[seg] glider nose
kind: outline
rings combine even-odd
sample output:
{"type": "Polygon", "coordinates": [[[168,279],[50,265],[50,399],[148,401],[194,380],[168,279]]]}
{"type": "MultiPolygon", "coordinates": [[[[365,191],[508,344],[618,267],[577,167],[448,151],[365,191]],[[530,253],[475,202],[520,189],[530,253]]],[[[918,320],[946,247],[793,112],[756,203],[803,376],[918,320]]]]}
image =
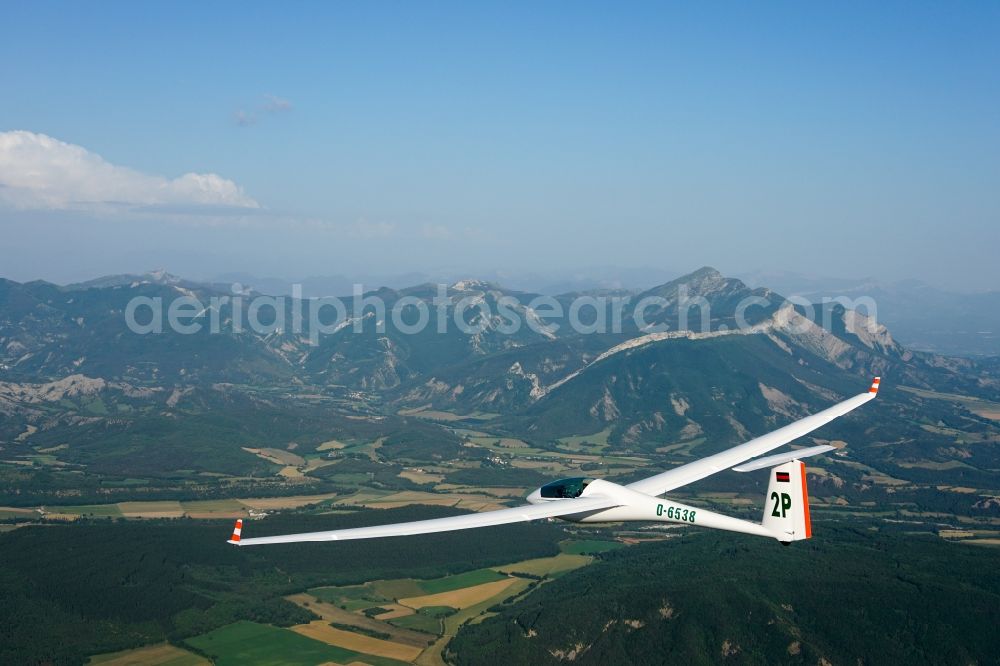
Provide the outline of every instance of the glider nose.
{"type": "Polygon", "coordinates": [[[528,495],[526,499],[528,503],[533,504],[538,504],[542,502],[541,494],[540,489],[537,489],[528,495]]]}

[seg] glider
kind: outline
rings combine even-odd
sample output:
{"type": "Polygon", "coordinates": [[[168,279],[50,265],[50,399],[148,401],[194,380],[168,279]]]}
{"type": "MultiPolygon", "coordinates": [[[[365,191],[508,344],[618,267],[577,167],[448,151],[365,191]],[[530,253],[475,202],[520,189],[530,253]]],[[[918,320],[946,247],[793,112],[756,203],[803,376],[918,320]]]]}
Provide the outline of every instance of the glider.
{"type": "Polygon", "coordinates": [[[800,459],[834,450],[827,445],[794,450],[760,458],[764,454],[807,434],[875,398],[878,391],[880,379],[876,377],[867,391],[746,443],[633,483],[622,485],[605,480],[581,477],[563,479],[546,484],[528,495],[526,505],[487,512],[387,525],[241,539],[242,520],[237,520],[229,543],[240,546],[301,542],[333,541],[414,535],[492,526],[548,518],[556,518],[581,523],[648,521],[689,524],[774,538],[783,543],[811,538],[805,464],[800,459]],[[657,497],[729,468],[740,473],[771,467],[762,523],[755,523],[657,497]]]}

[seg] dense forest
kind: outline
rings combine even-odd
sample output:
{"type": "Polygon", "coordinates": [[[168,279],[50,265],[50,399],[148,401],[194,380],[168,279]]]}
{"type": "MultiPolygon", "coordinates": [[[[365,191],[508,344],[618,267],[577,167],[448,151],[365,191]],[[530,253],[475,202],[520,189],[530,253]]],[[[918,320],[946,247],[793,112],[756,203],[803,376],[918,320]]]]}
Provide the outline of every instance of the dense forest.
{"type": "MultiPolygon", "coordinates": [[[[282,596],[322,584],[346,584],[404,576],[430,578],[528,558],[555,555],[563,530],[547,523],[499,527],[486,532],[458,532],[407,538],[404,546],[401,539],[313,544],[308,548],[284,545],[239,549],[226,544],[230,522],[182,521],[98,521],[63,525],[27,526],[0,535],[0,589],[5,590],[0,610],[0,664],[44,663],[81,664],[87,655],[189,637],[241,619],[285,626],[310,620],[310,613],[283,600],[282,596]]],[[[363,511],[334,515],[278,515],[248,526],[257,535],[337,528],[451,515],[458,512],[442,507],[417,506],[380,511],[363,511]]]]}
{"type": "Polygon", "coordinates": [[[504,654],[511,663],[559,663],[569,659],[578,664],[645,663],[832,664],[1000,664],[1000,637],[991,629],[1000,625],[1000,550],[949,543],[930,537],[863,527],[836,527],[823,524],[821,537],[786,548],[764,540],[710,532],[692,532],[681,537],[601,554],[599,562],[550,583],[512,605],[496,608],[498,615],[464,627],[450,645],[450,660],[462,666],[493,663],[494,654],[504,654]]]}

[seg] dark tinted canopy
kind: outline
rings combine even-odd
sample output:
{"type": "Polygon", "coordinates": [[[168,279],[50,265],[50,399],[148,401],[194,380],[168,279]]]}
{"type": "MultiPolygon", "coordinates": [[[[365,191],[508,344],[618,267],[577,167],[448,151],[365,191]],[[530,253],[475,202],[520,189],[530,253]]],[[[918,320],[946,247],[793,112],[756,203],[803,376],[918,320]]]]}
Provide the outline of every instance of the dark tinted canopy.
{"type": "Polygon", "coordinates": [[[552,482],[541,487],[540,492],[542,498],[574,498],[580,496],[583,491],[593,479],[591,478],[578,477],[573,478],[562,479],[552,482]]]}

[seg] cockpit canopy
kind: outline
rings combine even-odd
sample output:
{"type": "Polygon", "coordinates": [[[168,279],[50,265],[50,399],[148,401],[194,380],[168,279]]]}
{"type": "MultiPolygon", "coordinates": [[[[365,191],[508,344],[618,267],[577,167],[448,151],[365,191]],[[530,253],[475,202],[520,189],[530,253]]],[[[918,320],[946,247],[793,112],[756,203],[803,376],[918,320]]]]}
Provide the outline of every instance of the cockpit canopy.
{"type": "Polygon", "coordinates": [[[584,489],[595,479],[581,477],[556,480],[539,488],[541,497],[546,499],[563,498],[575,498],[580,496],[584,489]]]}

